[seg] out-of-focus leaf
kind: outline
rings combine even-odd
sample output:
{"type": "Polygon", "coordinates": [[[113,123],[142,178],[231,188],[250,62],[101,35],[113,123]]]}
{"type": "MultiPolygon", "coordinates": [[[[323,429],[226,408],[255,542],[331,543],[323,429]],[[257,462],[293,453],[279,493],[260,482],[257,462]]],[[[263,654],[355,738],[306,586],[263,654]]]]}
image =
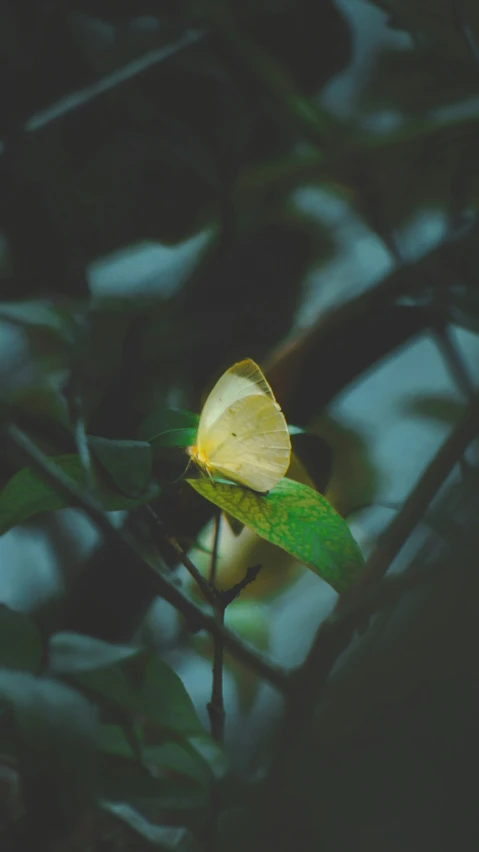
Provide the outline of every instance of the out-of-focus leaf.
{"type": "Polygon", "coordinates": [[[50,670],[58,675],[73,675],[107,667],[130,658],[138,654],[138,649],[128,645],[115,645],[96,638],[77,633],[61,632],[53,635],[50,639],[48,645],[48,658],[50,670]]]}
{"type": "Polygon", "coordinates": [[[193,780],[202,785],[210,784],[212,777],[211,771],[207,763],[192,750],[188,750],[183,744],[173,741],[167,741],[158,745],[144,746],[144,762],[152,769],[157,769],[163,772],[167,772],[172,777],[184,776],[193,780]]]}
{"type": "Polygon", "coordinates": [[[139,649],[113,645],[93,638],[59,633],[49,641],[50,663],[54,670],[73,676],[78,684],[115,705],[129,711],[140,713],[146,718],[160,727],[186,735],[202,734],[204,730],[199,720],[191,700],[178,675],[155,654],[139,649]]]}
{"type": "Polygon", "coordinates": [[[155,436],[151,441],[151,447],[154,454],[157,450],[167,447],[181,447],[183,448],[194,445],[197,433],[197,428],[185,428],[183,429],[172,429],[155,436]]]}
{"type": "Polygon", "coordinates": [[[207,804],[208,789],[196,780],[183,776],[179,778],[172,778],[168,773],[162,774],[158,771],[155,773],[136,759],[121,757],[113,754],[101,753],[99,760],[99,796],[101,800],[114,801],[125,801],[140,804],[143,799],[146,803],[155,802],[156,809],[181,810],[203,807],[207,804]]]}
{"type": "MultiPolygon", "coordinates": [[[[37,474],[26,467],[13,476],[0,494],[0,534],[4,533],[12,527],[39,513],[65,508],[72,504],[61,496],[37,474]]],[[[159,487],[153,483],[139,498],[130,498],[119,493],[102,481],[97,479],[97,497],[107,511],[116,511],[135,507],[151,501],[159,493],[159,487]]],[[[87,487],[86,474],[79,457],[75,455],[58,456],[52,460],[68,476],[78,485],[87,487]]]]}
{"type": "Polygon", "coordinates": [[[192,834],[187,828],[156,825],[148,820],[136,810],[128,804],[103,801],[102,808],[115,817],[125,823],[144,839],[158,849],[170,852],[196,852],[199,848],[192,834]]]}
{"type": "Polygon", "coordinates": [[[346,159],[338,166],[338,177],[355,189],[356,205],[359,212],[378,227],[390,230],[406,224],[420,212],[448,207],[452,185],[459,171],[467,182],[468,201],[477,198],[479,186],[475,163],[479,123],[477,116],[465,116],[457,111],[452,113],[450,118],[443,120],[412,121],[405,127],[386,135],[376,136],[370,135],[353,164],[346,159]]]}
{"type": "Polygon", "coordinates": [[[138,497],[144,492],[150,480],[152,461],[151,449],[149,443],[141,441],[115,440],[88,435],[88,443],[94,455],[108,472],[119,489],[128,497],[138,497]]]}
{"type": "MultiPolygon", "coordinates": [[[[98,747],[103,752],[132,760],[136,755],[132,748],[131,743],[124,730],[120,725],[112,724],[103,724],[100,730],[98,747]]],[[[141,738],[141,730],[134,730],[138,737],[141,738]]]]}
{"type": "Polygon", "coordinates": [[[66,826],[94,797],[94,766],[97,731],[97,713],[84,696],[70,687],[47,678],[37,678],[32,675],[1,669],[0,674],[0,698],[11,707],[16,725],[17,748],[21,770],[27,810],[30,816],[46,835],[66,826]]]}
{"type": "Polygon", "coordinates": [[[463,59],[467,47],[458,12],[472,33],[477,33],[479,29],[479,11],[475,0],[461,0],[461,4],[452,4],[447,0],[423,0],[419,4],[413,0],[370,0],[390,15],[389,23],[394,27],[410,31],[417,42],[434,45],[441,50],[447,65],[453,59],[463,59]]]}
{"type": "Polygon", "coordinates": [[[187,480],[193,488],[213,503],[231,514],[263,538],[285,550],[320,576],[336,590],[341,593],[347,590],[357,577],[363,565],[362,555],[346,524],[323,496],[309,487],[284,478],[266,494],[262,495],[240,486],[200,478],[187,480]]]}
{"type": "Polygon", "coordinates": [[[171,730],[186,736],[200,734],[204,732],[191,699],[186,690],[181,680],[171,667],[159,658],[156,654],[145,652],[133,660],[134,672],[131,665],[129,668],[141,711],[146,717],[160,727],[171,730]]]}
{"type": "Polygon", "coordinates": [[[390,109],[399,109],[406,115],[415,115],[421,119],[435,108],[452,105],[474,96],[476,91],[469,54],[465,51],[454,64],[454,73],[452,73],[450,64],[444,61],[444,53],[437,49],[423,48],[411,45],[411,50],[397,50],[380,53],[374,61],[369,85],[362,91],[361,104],[364,110],[390,109]]]}
{"type": "Polygon", "coordinates": [[[223,750],[211,738],[203,728],[192,702],[181,680],[171,668],[155,654],[144,650],[114,645],[91,638],[61,632],[52,637],[49,644],[49,659],[52,670],[72,678],[80,688],[102,700],[111,707],[140,715],[163,734],[167,731],[182,739],[186,747],[201,757],[215,777],[222,777],[228,768],[223,750]]]}
{"type": "Polygon", "coordinates": [[[138,438],[145,441],[154,442],[170,432],[181,431],[189,429],[196,430],[199,422],[199,415],[189,411],[180,409],[163,409],[152,412],[141,424],[138,431],[138,438]]]}
{"type": "Polygon", "coordinates": [[[42,328],[52,333],[65,343],[71,343],[74,338],[74,322],[70,313],[63,309],[39,300],[26,301],[19,302],[0,303],[0,319],[5,319],[17,325],[27,328],[42,328]]]}
{"type": "Polygon", "coordinates": [[[38,629],[27,614],[16,611],[0,603],[0,668],[14,669],[34,673],[39,672],[43,653],[41,639],[38,629]]]}
{"type": "Polygon", "coordinates": [[[53,386],[38,380],[33,384],[22,388],[9,395],[8,400],[15,410],[16,417],[26,414],[37,423],[59,423],[64,427],[69,428],[68,406],[65,397],[53,386]]]}

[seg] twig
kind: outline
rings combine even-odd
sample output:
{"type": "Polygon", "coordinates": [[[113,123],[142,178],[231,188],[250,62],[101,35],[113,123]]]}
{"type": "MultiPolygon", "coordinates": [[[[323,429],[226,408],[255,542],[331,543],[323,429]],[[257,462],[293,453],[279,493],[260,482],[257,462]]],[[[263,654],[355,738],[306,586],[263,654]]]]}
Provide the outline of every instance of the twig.
{"type": "Polygon", "coordinates": [[[474,387],[466,367],[451,336],[449,325],[445,324],[441,327],[435,328],[435,335],[439,349],[455,383],[467,402],[473,398],[474,392],[474,387]]]}
{"type": "Polygon", "coordinates": [[[66,498],[69,504],[82,510],[98,528],[107,540],[115,545],[124,547],[137,562],[138,572],[154,582],[155,592],[183,614],[188,622],[200,629],[204,629],[214,637],[220,636],[225,646],[232,655],[246,666],[284,693],[288,690],[289,678],[285,671],[266,660],[257,652],[252,650],[233,633],[221,625],[212,617],[195,604],[163,574],[158,571],[147,559],[132,537],[127,531],[115,528],[102,508],[91,496],[86,494],[48,458],[37,447],[23,431],[12,423],[3,426],[3,434],[25,459],[26,463],[36,471],[53,489],[66,498]]]}
{"type": "Polygon", "coordinates": [[[218,597],[216,590],[204,577],[185,552],[181,546],[173,536],[167,534],[166,539],[176,552],[181,562],[193,578],[199,587],[207,601],[214,607],[218,597]]]}
{"type": "Polygon", "coordinates": [[[214,529],[213,544],[211,558],[210,575],[209,580],[211,585],[215,587],[219,552],[219,544],[221,520],[221,510],[217,509],[216,508],[214,516],[214,529]]]}
{"type": "Polygon", "coordinates": [[[224,607],[226,607],[238,597],[243,589],[251,583],[255,581],[262,567],[261,563],[248,567],[245,577],[231,588],[220,592],[221,599],[224,607]]]}
{"type": "MultiPolygon", "coordinates": [[[[223,742],[224,736],[225,713],[223,691],[223,678],[224,644],[221,636],[215,636],[213,640],[213,658],[211,699],[207,706],[210,722],[212,737],[219,742],[223,742]]],[[[221,523],[221,511],[216,509],[214,517],[214,537],[211,561],[210,576],[210,583],[214,586],[216,577],[221,523]]],[[[215,607],[216,620],[220,626],[224,628],[224,620],[226,605],[220,597],[216,602],[215,607]]]]}
{"type": "MultiPolygon", "coordinates": [[[[23,130],[28,133],[35,132],[39,130],[70,113],[88,104],[97,98],[149,70],[182,50],[200,41],[206,35],[201,31],[189,31],[178,41],[170,45],[152,50],[127,64],[123,67],[107,75],[97,82],[78,91],[69,94],[45,109],[33,115],[25,122],[23,130]]],[[[5,143],[0,141],[0,155],[5,149],[5,143]]]]}
{"type": "Polygon", "coordinates": [[[412,294],[416,295],[425,289],[425,283],[444,270],[450,263],[461,242],[477,241],[479,233],[479,224],[467,221],[461,228],[446,237],[442,242],[417,260],[405,263],[394,270],[375,285],[321,316],[306,333],[302,332],[292,337],[269,357],[263,366],[271,383],[280,387],[285,369],[300,358],[306,359],[310,351],[320,338],[325,350],[331,340],[331,346],[339,335],[347,336],[350,329],[357,326],[373,312],[377,313],[388,308],[401,297],[412,294]]]}

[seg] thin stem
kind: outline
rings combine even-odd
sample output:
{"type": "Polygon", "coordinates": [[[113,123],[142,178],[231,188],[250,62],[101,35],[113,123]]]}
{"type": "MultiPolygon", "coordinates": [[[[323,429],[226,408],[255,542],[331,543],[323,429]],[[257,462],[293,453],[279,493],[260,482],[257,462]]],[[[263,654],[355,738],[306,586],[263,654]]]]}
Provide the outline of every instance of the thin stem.
{"type": "MultiPolygon", "coordinates": [[[[31,116],[26,122],[23,129],[26,133],[35,132],[70,113],[88,104],[99,97],[149,70],[179,52],[201,40],[205,34],[200,31],[189,31],[178,41],[170,45],[154,49],[127,64],[123,67],[107,75],[97,82],[78,91],[70,93],[49,107],[31,116]]],[[[5,143],[0,141],[0,155],[5,148],[5,143]]]]}
{"type": "Polygon", "coordinates": [[[204,577],[185,552],[181,546],[173,536],[167,535],[166,539],[176,552],[181,562],[196,582],[203,594],[206,600],[213,606],[216,604],[218,596],[216,590],[204,577]]]}
{"type": "Polygon", "coordinates": [[[212,552],[211,556],[210,575],[209,580],[211,585],[215,587],[216,581],[217,569],[219,550],[219,544],[221,521],[221,509],[216,508],[214,516],[214,531],[212,552]]]}
{"type": "Polygon", "coordinates": [[[76,412],[74,420],[75,425],[74,429],[75,441],[78,453],[85,472],[89,489],[92,490],[95,484],[94,474],[90,450],[87,437],[84,418],[80,406],[76,412]]]}
{"type": "MultiPolygon", "coordinates": [[[[214,649],[213,653],[212,684],[211,699],[207,706],[209,717],[212,737],[218,742],[223,742],[224,737],[225,715],[223,691],[224,642],[221,635],[213,636],[214,649]]],[[[224,627],[225,606],[219,603],[216,608],[216,615],[218,624],[224,627]]]]}
{"type": "MultiPolygon", "coordinates": [[[[211,733],[213,738],[219,742],[223,742],[224,736],[225,715],[223,689],[224,643],[220,635],[213,638],[214,649],[213,653],[212,686],[211,699],[207,706],[210,719],[211,733]]],[[[221,511],[216,509],[214,517],[214,534],[210,572],[210,584],[215,587],[217,568],[221,522],[221,511]]],[[[223,629],[226,604],[220,597],[215,603],[215,613],[217,622],[223,629]]]]}
{"type": "Polygon", "coordinates": [[[32,468],[58,493],[65,497],[69,504],[82,510],[97,527],[107,540],[116,546],[121,545],[136,561],[139,577],[143,576],[154,583],[155,592],[183,614],[186,620],[197,629],[204,629],[214,637],[220,636],[225,646],[232,655],[246,666],[284,693],[288,690],[289,678],[285,671],[266,660],[258,652],[254,651],[234,634],[195,604],[146,558],[142,550],[127,531],[114,527],[104,511],[94,498],[86,494],[48,458],[39,449],[21,429],[11,423],[3,427],[3,434],[23,457],[28,465],[32,468]]]}
{"type": "Polygon", "coordinates": [[[449,326],[446,325],[442,328],[436,328],[435,333],[437,343],[446,365],[449,370],[454,381],[464,398],[469,401],[473,398],[474,392],[473,384],[463,360],[455,344],[451,335],[449,326]]]}

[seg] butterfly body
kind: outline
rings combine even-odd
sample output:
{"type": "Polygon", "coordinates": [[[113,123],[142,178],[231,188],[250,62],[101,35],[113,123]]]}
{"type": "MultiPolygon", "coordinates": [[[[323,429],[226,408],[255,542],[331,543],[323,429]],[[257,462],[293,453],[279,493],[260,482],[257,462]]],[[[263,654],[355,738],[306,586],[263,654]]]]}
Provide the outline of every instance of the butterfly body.
{"type": "Polygon", "coordinates": [[[285,474],[290,464],[291,446],[287,424],[272,391],[258,366],[248,358],[231,367],[219,380],[208,397],[201,413],[195,445],[188,448],[188,452],[193,461],[211,477],[215,475],[237,482],[259,492],[269,491],[285,474]]]}

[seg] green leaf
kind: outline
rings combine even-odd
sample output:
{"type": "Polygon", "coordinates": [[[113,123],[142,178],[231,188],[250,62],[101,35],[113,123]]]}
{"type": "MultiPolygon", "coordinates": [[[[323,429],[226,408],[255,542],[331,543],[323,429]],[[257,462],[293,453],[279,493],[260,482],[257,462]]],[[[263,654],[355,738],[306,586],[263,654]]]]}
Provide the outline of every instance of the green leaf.
{"type": "Polygon", "coordinates": [[[187,828],[156,825],[150,822],[138,811],[128,804],[103,801],[102,808],[113,816],[126,824],[145,840],[157,848],[171,852],[196,852],[199,848],[192,834],[187,828]]]}
{"type": "MultiPolygon", "coordinates": [[[[125,758],[131,759],[137,756],[136,752],[132,747],[131,742],[124,729],[118,724],[105,724],[101,726],[99,741],[99,750],[103,752],[125,758]]],[[[141,729],[137,727],[134,731],[136,737],[140,741],[142,737],[141,729]]]]}
{"type": "Polygon", "coordinates": [[[157,654],[142,651],[128,668],[135,680],[140,710],[144,716],[162,728],[169,729],[187,736],[205,733],[198,717],[192,701],[181,680],[169,665],[160,659],[157,654]]]}
{"type": "Polygon", "coordinates": [[[138,649],[125,645],[114,645],[96,638],[71,632],[60,632],[55,634],[50,638],[48,646],[49,669],[57,674],[68,675],[104,668],[132,657],[138,654],[138,649]]]}
{"type": "Polygon", "coordinates": [[[181,743],[173,741],[168,741],[160,744],[144,747],[144,760],[149,766],[168,771],[173,776],[184,776],[193,780],[202,785],[209,785],[212,776],[208,764],[192,750],[187,748],[181,743]]]}
{"type": "MultiPolygon", "coordinates": [[[[37,474],[29,468],[25,468],[13,476],[0,494],[0,535],[31,517],[42,512],[66,508],[71,504],[61,496],[37,474]]],[[[139,498],[131,498],[121,494],[102,481],[99,481],[96,496],[108,512],[131,508],[151,501],[158,493],[159,487],[153,483],[139,498]]],[[[64,455],[51,459],[57,466],[78,485],[87,487],[86,475],[79,456],[75,455],[64,455]]]]}
{"type": "Polygon", "coordinates": [[[67,310],[52,305],[45,301],[27,300],[19,302],[0,303],[0,319],[5,319],[13,324],[26,327],[41,328],[53,333],[65,342],[71,343],[74,338],[74,322],[70,314],[67,310]]]}
{"type": "Polygon", "coordinates": [[[204,731],[190,698],[180,679],[169,665],[163,661],[155,654],[144,650],[110,644],[96,639],[61,632],[51,638],[49,644],[49,657],[52,670],[65,675],[72,675],[78,684],[125,710],[139,713],[159,726],[185,735],[203,734],[204,731]]]}
{"type": "Polygon", "coordinates": [[[43,655],[41,639],[38,629],[28,615],[13,610],[4,605],[0,605],[0,667],[3,668],[20,670],[35,673],[39,671],[43,655]]]}
{"type": "Polygon", "coordinates": [[[129,497],[138,497],[147,487],[151,477],[152,455],[149,443],[141,441],[115,440],[88,435],[88,443],[92,452],[107,471],[120,490],[129,497]]]}
{"type": "Polygon", "coordinates": [[[191,446],[196,442],[197,428],[185,428],[183,429],[174,429],[161,433],[153,438],[151,441],[151,445],[153,452],[165,447],[186,447],[191,446]]]}
{"type": "Polygon", "coordinates": [[[138,432],[138,437],[142,440],[151,442],[158,439],[160,435],[173,431],[186,429],[197,430],[199,419],[198,415],[189,411],[180,409],[163,409],[154,411],[146,418],[140,426],[138,432]]]}
{"type": "Polygon", "coordinates": [[[43,832],[56,831],[59,827],[69,825],[73,818],[87,806],[94,794],[95,753],[97,732],[97,713],[85,697],[70,687],[47,678],[37,678],[30,674],[14,672],[3,669],[0,673],[0,700],[5,700],[13,712],[17,746],[27,811],[31,819],[41,825],[43,832]]]}
{"type": "Polygon", "coordinates": [[[216,505],[236,518],[269,542],[282,548],[315,572],[340,593],[345,592],[355,580],[363,565],[363,557],[346,524],[323,496],[309,487],[284,478],[268,494],[262,495],[240,486],[209,481],[205,478],[187,480],[196,491],[216,505]]]}
{"type": "Polygon", "coordinates": [[[171,668],[154,653],[124,645],[115,645],[90,637],[69,633],[58,633],[51,637],[48,650],[49,666],[55,673],[71,677],[78,687],[115,708],[134,714],[139,714],[157,727],[163,733],[167,731],[183,739],[187,748],[200,758],[217,779],[223,777],[228,768],[228,762],[222,749],[213,741],[200,722],[193,704],[181,680],[171,668]]]}
{"type": "Polygon", "coordinates": [[[155,802],[155,809],[180,810],[206,807],[208,800],[208,787],[188,777],[174,778],[168,772],[155,774],[146,766],[136,759],[121,757],[117,755],[102,753],[99,758],[99,799],[110,801],[126,801],[135,804],[155,802]]]}

